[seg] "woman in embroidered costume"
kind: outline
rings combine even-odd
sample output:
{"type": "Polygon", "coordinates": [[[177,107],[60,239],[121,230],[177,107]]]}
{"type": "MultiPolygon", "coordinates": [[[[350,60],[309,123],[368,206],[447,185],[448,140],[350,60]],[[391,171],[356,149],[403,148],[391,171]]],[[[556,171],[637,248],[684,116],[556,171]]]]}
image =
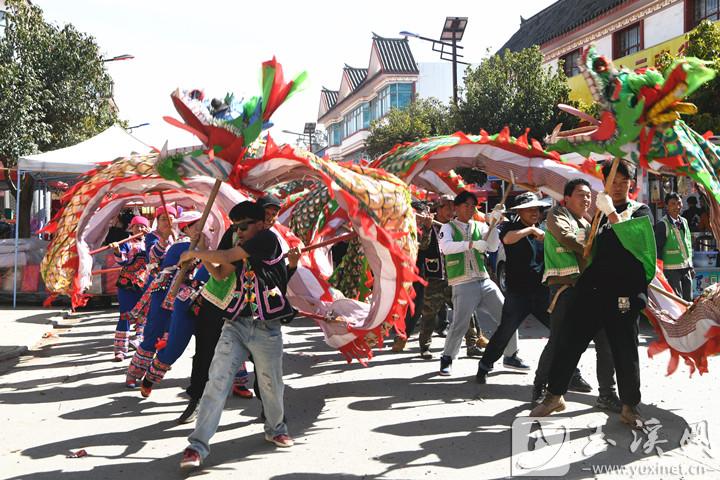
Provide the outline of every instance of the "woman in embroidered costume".
{"type": "MultiPolygon", "coordinates": [[[[168,304],[172,301],[170,321],[166,344],[163,349],[158,349],[157,354],[142,380],[141,393],[144,397],[148,397],[154,385],[160,382],[174,363],[183,353],[194,333],[194,323],[197,312],[193,302],[209,277],[208,269],[201,265],[197,267],[188,273],[174,299],[166,298],[164,304],[168,304]]],[[[192,211],[184,214],[178,219],[179,228],[192,236],[191,230],[196,233],[195,222],[201,218],[200,212],[192,211]]],[[[176,244],[178,249],[183,251],[187,246],[183,239],[180,243],[176,244]]],[[[203,235],[198,245],[207,245],[207,238],[203,235]]],[[[210,270],[214,269],[211,264],[210,270]]]]}
{"type": "MultiPolygon", "coordinates": [[[[165,301],[169,288],[178,269],[178,263],[181,253],[189,249],[191,237],[199,233],[198,226],[199,215],[193,215],[193,220],[187,216],[176,223],[182,227],[181,232],[184,236],[165,250],[161,241],[157,241],[149,250],[149,258],[151,262],[161,257],[159,265],[160,270],[152,281],[147,290],[150,296],[148,311],[143,340],[137,348],[127,372],[126,385],[133,389],[143,377],[153,361],[158,348],[164,347],[168,330],[170,325],[172,304],[168,305],[165,301]]],[[[165,218],[164,211],[162,215],[158,217],[158,230],[163,222],[159,219],[165,218]]],[[[204,245],[206,241],[206,235],[201,235],[199,244],[204,245]]]]}
{"type": "Polygon", "coordinates": [[[143,333],[150,306],[151,286],[159,271],[159,267],[166,252],[176,236],[173,230],[173,221],[177,216],[177,210],[172,206],[158,208],[155,213],[156,221],[156,229],[146,235],[144,243],[147,260],[147,279],[142,294],[130,314],[135,321],[136,339],[132,341],[135,348],[143,342],[143,333]]]}
{"type": "MultiPolygon", "coordinates": [[[[147,260],[145,252],[145,244],[143,238],[138,238],[121,244],[113,243],[114,253],[117,263],[122,267],[117,281],[120,316],[116,328],[114,342],[114,361],[122,361],[127,356],[130,333],[130,312],[141,297],[146,282],[147,274],[146,270],[147,260]]],[[[135,216],[130,223],[131,234],[136,235],[149,230],[149,222],[145,217],[135,216]]]]}

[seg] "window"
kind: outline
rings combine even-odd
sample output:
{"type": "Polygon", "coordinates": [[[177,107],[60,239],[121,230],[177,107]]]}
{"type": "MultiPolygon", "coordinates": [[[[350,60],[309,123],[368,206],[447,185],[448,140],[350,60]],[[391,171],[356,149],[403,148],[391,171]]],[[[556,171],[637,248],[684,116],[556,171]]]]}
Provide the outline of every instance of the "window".
{"type": "Polygon", "coordinates": [[[563,64],[563,69],[567,77],[571,77],[576,75],[580,73],[579,67],[578,65],[580,61],[582,56],[581,49],[578,49],[563,56],[561,59],[564,63],[563,64]]]}
{"type": "Polygon", "coordinates": [[[368,109],[370,117],[370,121],[376,120],[376,119],[380,118],[378,97],[374,97],[369,103],[369,109],[368,109]]]}
{"type": "Polygon", "coordinates": [[[329,138],[329,142],[330,146],[336,146],[341,144],[343,135],[342,136],[343,130],[343,123],[341,122],[328,126],[329,138]]]}
{"type": "Polygon", "coordinates": [[[401,109],[406,107],[413,101],[413,83],[400,83],[398,84],[392,84],[383,89],[375,100],[374,119],[380,118],[385,115],[393,108],[401,109]]]}
{"type": "Polygon", "coordinates": [[[364,128],[363,125],[363,110],[365,103],[353,110],[345,116],[345,138],[364,128]]]}
{"type": "Polygon", "coordinates": [[[643,35],[642,22],[639,22],[624,29],[614,33],[613,38],[613,58],[620,58],[637,52],[643,49],[643,35]]]}
{"type": "Polygon", "coordinates": [[[370,112],[369,103],[363,103],[360,108],[362,112],[362,128],[364,129],[368,129],[369,127],[371,117],[370,112]]]}
{"type": "Polygon", "coordinates": [[[690,0],[686,2],[690,10],[690,27],[688,30],[693,28],[699,24],[703,20],[708,20],[715,21],[720,20],[720,0],[690,0]]]}

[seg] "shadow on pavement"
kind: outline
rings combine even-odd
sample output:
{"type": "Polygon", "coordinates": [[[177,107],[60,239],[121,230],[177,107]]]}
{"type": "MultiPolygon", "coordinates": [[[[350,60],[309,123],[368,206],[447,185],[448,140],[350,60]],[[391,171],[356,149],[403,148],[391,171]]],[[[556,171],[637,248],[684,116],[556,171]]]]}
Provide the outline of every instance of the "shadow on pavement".
{"type": "MultiPolygon", "coordinates": [[[[314,328],[309,340],[287,346],[284,362],[286,376],[327,376],[333,379],[314,386],[298,389],[286,386],[285,399],[288,420],[293,436],[312,438],[313,433],[324,430],[318,420],[328,400],[360,397],[348,406],[353,410],[378,413],[388,422],[373,431],[386,435],[408,439],[401,444],[410,448],[387,453],[375,459],[387,466],[379,475],[362,475],[304,472],[275,476],[274,479],[347,478],[352,479],[382,477],[405,468],[410,476],[416,467],[429,466],[460,469],[511,458],[510,426],[519,415],[527,414],[530,386],[490,384],[481,386],[474,383],[474,379],[442,378],[430,372],[410,379],[384,376],[366,380],[342,381],[337,375],[363,366],[341,363],[337,352],[324,345],[321,335],[314,328]],[[419,418],[413,421],[393,423],[393,412],[433,404],[442,405],[467,401],[477,406],[476,415],[438,418],[419,418]],[[511,399],[519,404],[499,413],[483,412],[483,402],[493,399],[511,399]]],[[[112,432],[102,432],[38,445],[22,451],[22,455],[35,459],[64,456],[69,448],[86,448],[89,453],[101,446],[123,446],[123,453],[103,458],[118,459],[118,463],[96,467],[85,473],[91,478],[125,478],[135,475],[139,478],[182,478],[177,467],[181,454],[159,459],[134,459],[149,442],[189,435],[193,425],[178,425],[173,421],[155,422],[153,415],[173,410],[180,414],[187,401],[160,403],[138,397],[118,396],[122,389],[122,373],[128,362],[110,367],[111,335],[109,326],[107,338],[96,335],[59,334],[58,344],[44,346],[34,354],[40,357],[64,356],[81,359],[69,363],[77,366],[108,361],[108,367],[67,378],[72,382],[108,377],[113,380],[106,383],[57,387],[64,378],[56,376],[1,385],[16,390],[0,394],[0,404],[38,404],[85,398],[108,399],[104,404],[60,415],[65,420],[79,420],[144,416],[148,420],[143,427],[112,432]],[[48,389],[29,392],[25,390],[42,388],[50,385],[48,389]]],[[[223,417],[239,416],[238,421],[220,427],[219,431],[235,431],[238,437],[211,444],[212,452],[202,471],[193,476],[212,478],[213,473],[237,468],[222,466],[229,462],[247,462],[268,455],[278,456],[276,461],[282,461],[284,452],[267,443],[261,434],[242,429],[256,423],[260,410],[260,402],[229,398],[223,417]]],[[[573,464],[567,478],[593,477],[586,469],[592,464],[624,465],[649,455],[642,448],[632,453],[634,434],[611,414],[600,428],[616,445],[592,455],[586,461],[573,464]]],[[[679,447],[680,439],[688,424],[672,412],[648,404],[642,411],[646,418],[658,418],[662,424],[663,451],[671,452],[679,447]]],[[[58,470],[13,477],[34,480],[78,478],[78,473],[58,470]]],[[[416,359],[408,355],[380,354],[373,361],[384,366],[407,363],[416,359]]],[[[587,409],[571,414],[576,416],[591,412],[595,395],[569,394],[567,400],[588,405],[587,409]]],[[[594,441],[597,427],[589,425],[574,432],[574,437],[594,441]]],[[[57,362],[63,365],[18,365],[17,370],[67,367],[69,362],[57,362]]],[[[288,335],[308,334],[311,329],[294,325],[286,330],[288,335]]],[[[161,388],[185,385],[186,379],[167,379],[161,388]]],[[[112,323],[104,319],[93,323],[97,326],[108,326],[112,323]]]]}

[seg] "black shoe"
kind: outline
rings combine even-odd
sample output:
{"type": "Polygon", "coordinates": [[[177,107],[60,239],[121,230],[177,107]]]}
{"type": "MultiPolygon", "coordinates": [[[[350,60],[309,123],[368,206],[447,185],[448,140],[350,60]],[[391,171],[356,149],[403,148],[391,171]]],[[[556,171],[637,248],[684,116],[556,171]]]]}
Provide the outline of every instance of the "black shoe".
{"type": "Polygon", "coordinates": [[[481,357],[483,353],[483,352],[480,348],[475,345],[471,345],[467,347],[467,356],[470,357],[481,357]]]}
{"type": "Polygon", "coordinates": [[[522,359],[517,356],[517,352],[511,356],[505,356],[503,360],[503,366],[506,368],[518,370],[522,371],[526,371],[530,370],[530,366],[524,363],[522,359]]]}
{"type": "Polygon", "coordinates": [[[488,373],[488,370],[484,369],[480,363],[478,365],[478,370],[476,376],[476,382],[479,384],[486,384],[487,382],[486,378],[488,373]]]}
{"type": "Polygon", "coordinates": [[[622,409],[622,403],[614,391],[610,394],[598,396],[595,406],[600,409],[610,411],[616,413],[621,413],[622,409]]]}
{"type": "Polygon", "coordinates": [[[543,401],[546,391],[546,386],[542,384],[537,384],[533,386],[532,394],[531,403],[533,407],[537,405],[543,401]]]}
{"type": "Polygon", "coordinates": [[[452,357],[444,355],[440,359],[440,366],[439,375],[444,376],[451,376],[452,357]]]}
{"type": "Polygon", "coordinates": [[[185,410],[181,415],[176,421],[179,424],[185,424],[190,423],[196,419],[198,412],[198,406],[199,402],[196,400],[191,400],[185,410]]]}
{"type": "Polygon", "coordinates": [[[422,349],[420,352],[420,356],[422,359],[429,360],[433,359],[433,355],[431,351],[428,349],[422,349]]]}
{"type": "Polygon", "coordinates": [[[436,332],[439,338],[446,338],[448,333],[448,328],[446,327],[441,330],[439,330],[436,332]]]}
{"type": "Polygon", "coordinates": [[[570,391],[582,393],[590,393],[593,389],[589,383],[583,379],[579,373],[575,373],[572,377],[568,386],[568,390],[570,391]]]}

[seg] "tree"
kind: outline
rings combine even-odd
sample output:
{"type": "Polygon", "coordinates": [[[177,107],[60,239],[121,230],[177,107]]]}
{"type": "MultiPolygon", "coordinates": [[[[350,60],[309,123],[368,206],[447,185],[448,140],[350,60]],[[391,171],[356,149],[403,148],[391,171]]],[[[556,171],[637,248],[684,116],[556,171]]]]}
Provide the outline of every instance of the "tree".
{"type": "Polygon", "coordinates": [[[457,129],[469,134],[477,134],[482,129],[492,134],[500,131],[503,127],[508,126],[512,134],[517,136],[525,132],[526,127],[530,129],[530,136],[540,140],[550,133],[558,123],[564,123],[566,128],[574,126],[577,122],[572,116],[560,111],[557,107],[558,103],[575,104],[569,99],[570,90],[566,76],[561,68],[551,69],[543,65],[543,57],[539,48],[535,46],[518,52],[507,50],[501,55],[497,54],[483,60],[476,68],[470,67],[466,70],[465,85],[457,106],[453,111],[454,123],[457,129]]]}
{"type": "MultiPolygon", "coordinates": [[[[93,37],[78,31],[71,25],[61,27],[45,22],[41,8],[23,0],[7,0],[8,20],[4,35],[0,37],[0,133],[0,159],[7,168],[15,168],[19,156],[70,146],[97,134],[117,121],[117,112],[112,99],[112,80],[104,68],[98,46],[93,37]]],[[[33,178],[25,174],[22,185],[21,204],[17,222],[20,237],[28,237],[32,199],[33,178]]],[[[16,193],[14,184],[11,192],[16,193]]]]}
{"type": "Polygon", "coordinates": [[[385,117],[371,122],[369,136],[366,140],[366,148],[370,158],[375,158],[390,150],[396,145],[403,142],[416,141],[431,136],[448,134],[454,132],[448,107],[438,100],[433,98],[427,99],[417,99],[404,109],[392,109],[385,117]]]}
{"type": "MultiPolygon", "coordinates": [[[[711,130],[715,132],[720,132],[720,104],[718,100],[720,93],[720,77],[716,77],[698,90],[689,97],[688,101],[695,104],[700,112],[696,115],[689,116],[685,119],[689,125],[700,132],[711,130]]],[[[685,55],[691,57],[695,57],[712,62],[711,67],[720,73],[720,25],[705,19],[693,30],[687,35],[688,45],[685,55]]]]}
{"type": "MultiPolygon", "coordinates": [[[[689,126],[702,133],[707,131],[720,132],[720,104],[716,101],[720,93],[720,76],[715,79],[705,84],[685,100],[696,105],[699,113],[695,115],[685,116],[684,119],[689,126]]],[[[683,56],[694,57],[710,62],[710,67],[720,74],[720,25],[704,19],[697,27],[686,35],[687,46],[683,56]]],[[[663,51],[656,60],[655,67],[666,75],[678,57],[667,51],[663,51]]]]}

